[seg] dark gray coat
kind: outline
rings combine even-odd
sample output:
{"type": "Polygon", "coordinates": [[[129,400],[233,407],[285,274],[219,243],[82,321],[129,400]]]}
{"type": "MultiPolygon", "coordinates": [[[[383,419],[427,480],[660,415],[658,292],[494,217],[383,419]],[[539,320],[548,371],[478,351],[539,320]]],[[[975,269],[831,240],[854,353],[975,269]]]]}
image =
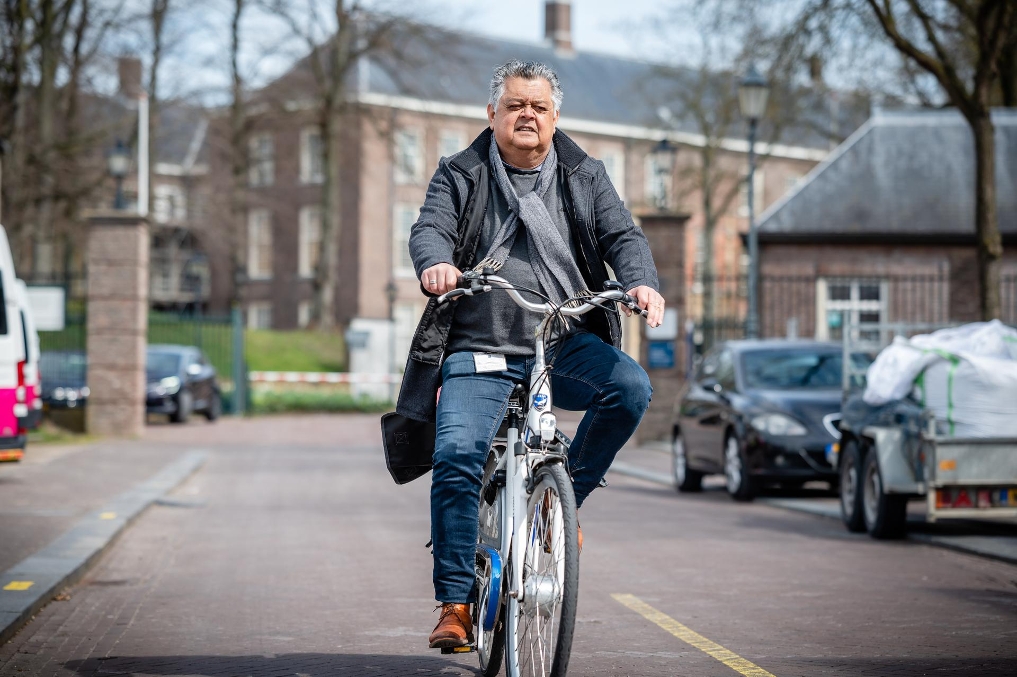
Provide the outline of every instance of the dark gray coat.
{"type": "MultiPolygon", "coordinates": [[[[604,262],[609,264],[626,290],[643,285],[658,289],[657,274],[645,236],[633,221],[607,176],[603,163],[590,157],[562,131],[556,131],[553,140],[557,154],[566,212],[576,250],[581,253],[577,263],[590,290],[600,291],[609,277],[604,262]]],[[[418,279],[424,270],[439,263],[451,263],[463,271],[476,265],[477,249],[488,203],[490,181],[489,148],[492,130],[482,132],[467,149],[449,158],[443,158],[431,181],[418,220],[412,227],[409,246],[418,279]]],[[[439,307],[433,297],[428,303],[414,334],[397,404],[397,413],[421,421],[433,421],[444,349],[456,306],[453,302],[439,307]]],[[[607,342],[620,348],[621,328],[617,310],[609,313],[589,313],[586,327],[607,342]]]]}

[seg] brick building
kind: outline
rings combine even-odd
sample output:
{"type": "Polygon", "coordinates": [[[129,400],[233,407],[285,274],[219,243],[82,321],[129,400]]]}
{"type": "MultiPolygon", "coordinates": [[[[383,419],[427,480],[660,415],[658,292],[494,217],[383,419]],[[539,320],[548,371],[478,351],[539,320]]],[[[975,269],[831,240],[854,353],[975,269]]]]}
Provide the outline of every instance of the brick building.
{"type": "MultiPolygon", "coordinates": [[[[565,92],[559,127],[604,165],[634,216],[659,212],[660,206],[689,215],[683,251],[702,251],[700,195],[679,185],[682,164],[695,164],[698,150],[708,141],[680,114],[662,123],[661,105],[646,93],[664,89],[659,68],[650,63],[572,49],[568,2],[548,2],[544,41],[518,42],[445,32],[441,58],[426,59],[426,45],[410,45],[404,51],[425,53],[408,64],[383,55],[360,59],[348,88],[351,109],[342,121],[342,190],[339,286],[335,310],[340,323],[377,333],[389,320],[386,286],[395,285],[395,349],[378,351],[371,359],[402,364],[416,320],[425,305],[405,245],[438,159],[462,150],[485,126],[489,78],[494,67],[513,58],[547,62],[558,71],[565,92]],[[663,180],[650,149],[665,136],[678,146],[677,167],[663,180]]],[[[320,249],[320,208],[322,189],[320,138],[313,108],[314,82],[306,62],[300,61],[293,69],[252,96],[248,213],[244,252],[246,275],[238,292],[251,327],[295,328],[309,320],[313,273],[320,249]]],[[[784,134],[785,143],[772,146],[756,181],[759,208],[776,200],[829,152],[829,140],[804,125],[784,134]]],[[[746,229],[746,204],[736,201],[718,223],[714,250],[716,270],[737,274],[744,266],[740,236],[746,229]]],[[[747,144],[742,138],[718,139],[718,163],[730,165],[734,182],[746,166],[747,144]]],[[[224,304],[232,292],[222,251],[213,260],[213,289],[213,303],[224,304]]],[[[685,269],[692,288],[691,269],[685,269]]]]}
{"type": "MultiPolygon", "coordinates": [[[[969,126],[958,112],[948,111],[878,112],[786,196],[772,205],[759,219],[761,275],[761,311],[764,335],[783,335],[791,318],[801,334],[822,339],[838,339],[846,322],[946,322],[975,320],[979,318],[977,257],[974,221],[974,142],[969,126]]],[[[1017,323],[1017,183],[1017,112],[1000,110],[993,113],[996,135],[996,194],[999,225],[1005,249],[1002,270],[1002,319],[1017,323]]]]}

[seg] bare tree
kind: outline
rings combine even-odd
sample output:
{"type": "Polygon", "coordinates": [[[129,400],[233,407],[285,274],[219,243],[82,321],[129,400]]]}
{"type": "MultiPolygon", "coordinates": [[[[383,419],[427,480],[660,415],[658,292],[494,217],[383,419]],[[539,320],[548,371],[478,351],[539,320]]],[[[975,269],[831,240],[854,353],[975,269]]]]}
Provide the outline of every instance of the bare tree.
{"type": "Polygon", "coordinates": [[[999,74],[1004,49],[1017,21],[1017,4],[1009,0],[943,0],[939,2],[912,0],[901,3],[888,0],[865,0],[887,37],[900,52],[934,77],[971,127],[975,142],[975,221],[979,265],[981,314],[985,320],[1000,317],[1000,268],[1003,249],[998,224],[995,177],[995,132],[990,112],[991,96],[999,74]],[[965,69],[955,53],[947,45],[959,36],[971,36],[977,49],[977,59],[973,68],[965,69]]]}
{"type": "Polygon", "coordinates": [[[240,246],[246,221],[246,197],[249,127],[246,113],[244,81],[240,66],[241,34],[241,22],[246,5],[245,0],[233,0],[233,4],[230,23],[230,49],[229,53],[231,89],[230,112],[230,155],[231,161],[230,212],[230,231],[228,240],[234,296],[238,293],[238,283],[243,259],[240,246]]]}
{"type": "Polygon", "coordinates": [[[408,64],[413,59],[405,49],[406,45],[425,42],[432,55],[442,53],[436,41],[430,39],[433,31],[425,25],[415,23],[398,14],[367,10],[359,0],[325,0],[320,4],[314,0],[302,5],[281,0],[269,0],[268,8],[288,25],[293,35],[301,41],[309,53],[305,61],[311,73],[314,87],[314,110],[320,127],[323,173],[321,247],[313,281],[314,292],[311,307],[311,324],[321,329],[332,330],[337,324],[335,315],[341,228],[342,195],[340,189],[340,124],[344,116],[355,116],[358,108],[349,88],[357,65],[362,58],[383,54],[397,64],[408,64]],[[321,26],[330,26],[330,34],[322,38],[320,32],[321,26]]]}

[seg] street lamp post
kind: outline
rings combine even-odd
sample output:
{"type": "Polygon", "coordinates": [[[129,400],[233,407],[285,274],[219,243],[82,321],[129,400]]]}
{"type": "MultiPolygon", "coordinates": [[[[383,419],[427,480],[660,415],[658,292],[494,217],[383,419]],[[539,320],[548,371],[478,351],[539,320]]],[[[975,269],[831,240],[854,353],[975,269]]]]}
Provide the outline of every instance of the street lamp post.
{"type": "Polygon", "coordinates": [[[657,193],[655,197],[657,209],[663,211],[668,208],[667,191],[667,186],[672,174],[677,151],[677,147],[670,143],[665,136],[651,151],[651,155],[654,159],[654,166],[656,173],[657,193]]]}
{"type": "Polygon", "coordinates": [[[394,281],[390,279],[385,288],[385,292],[388,300],[389,318],[389,360],[388,377],[390,379],[390,401],[395,402],[395,388],[394,375],[396,371],[396,346],[395,331],[396,327],[395,322],[394,310],[398,289],[394,281]]]}
{"type": "Polygon", "coordinates": [[[758,255],[758,234],[755,221],[754,199],[755,145],[758,121],[764,115],[769,93],[769,87],[766,81],[751,64],[740,85],[738,93],[741,113],[748,123],[748,158],[749,168],[747,180],[747,193],[749,226],[748,241],[750,262],[748,292],[748,312],[746,332],[748,338],[758,338],[760,328],[758,299],[759,266],[758,255]]]}
{"type": "Polygon", "coordinates": [[[127,148],[121,140],[117,139],[115,147],[108,153],[107,160],[107,166],[108,172],[116,181],[116,190],[113,208],[117,210],[123,210],[126,206],[123,191],[123,180],[129,170],[130,158],[129,152],[127,148]]]}

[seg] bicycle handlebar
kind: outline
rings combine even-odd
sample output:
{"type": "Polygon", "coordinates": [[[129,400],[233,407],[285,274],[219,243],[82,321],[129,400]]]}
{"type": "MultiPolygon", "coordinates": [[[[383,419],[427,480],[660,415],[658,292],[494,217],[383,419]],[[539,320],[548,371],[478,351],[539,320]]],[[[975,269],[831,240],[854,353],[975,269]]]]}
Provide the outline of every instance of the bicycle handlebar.
{"type": "Polygon", "coordinates": [[[470,296],[491,291],[495,288],[504,289],[517,305],[532,312],[547,313],[557,311],[563,315],[573,317],[582,315],[596,308],[604,310],[609,309],[597,301],[616,302],[622,304],[643,317],[647,317],[647,310],[639,308],[637,300],[619,289],[610,289],[591,297],[578,307],[557,306],[550,303],[536,303],[526,300],[512,284],[501,277],[468,271],[459,279],[457,288],[437,297],[440,304],[461,296],[470,296]]]}

